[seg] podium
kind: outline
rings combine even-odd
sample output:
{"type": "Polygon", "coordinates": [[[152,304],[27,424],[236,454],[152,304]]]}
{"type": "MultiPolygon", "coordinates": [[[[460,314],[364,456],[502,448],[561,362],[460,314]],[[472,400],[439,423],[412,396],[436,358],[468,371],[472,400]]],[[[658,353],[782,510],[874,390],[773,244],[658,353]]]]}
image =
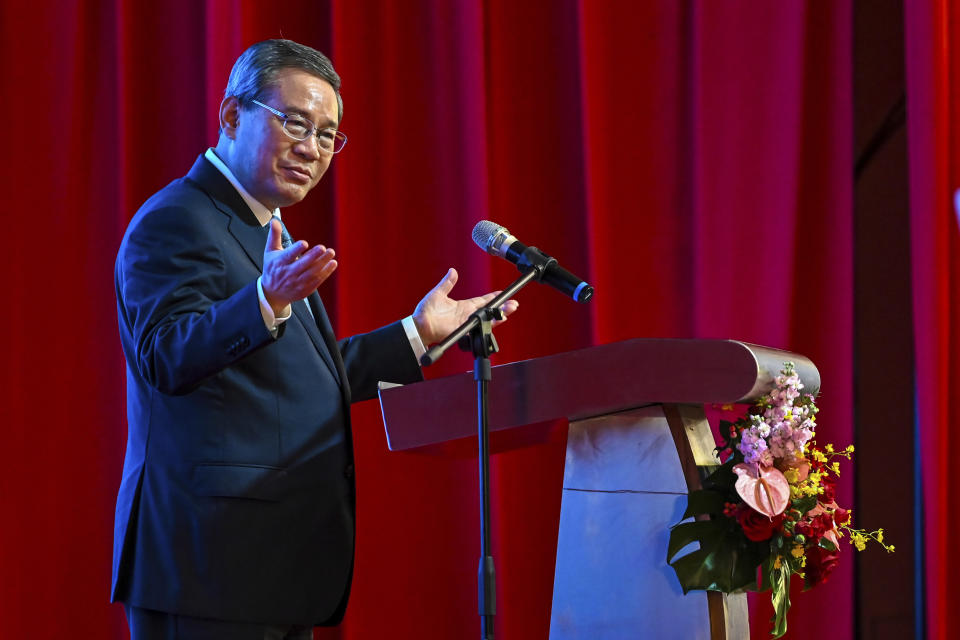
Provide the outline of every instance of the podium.
{"type": "MultiPolygon", "coordinates": [[[[719,639],[736,640],[749,637],[746,595],[696,591],[684,595],[672,568],[666,562],[669,528],[681,520],[688,491],[700,488],[700,480],[718,463],[713,436],[705,415],[705,405],[752,402],[769,391],[784,362],[793,362],[807,392],[816,393],[821,383],[815,364],[801,355],[730,340],[634,339],[495,367],[489,393],[491,439],[499,432],[532,430],[538,424],[567,420],[568,428],[555,574],[549,638],[553,640],[650,638],[719,639]]],[[[381,384],[380,398],[389,449],[396,451],[432,447],[464,438],[476,438],[475,382],[470,372],[406,386],[381,384]]]]}

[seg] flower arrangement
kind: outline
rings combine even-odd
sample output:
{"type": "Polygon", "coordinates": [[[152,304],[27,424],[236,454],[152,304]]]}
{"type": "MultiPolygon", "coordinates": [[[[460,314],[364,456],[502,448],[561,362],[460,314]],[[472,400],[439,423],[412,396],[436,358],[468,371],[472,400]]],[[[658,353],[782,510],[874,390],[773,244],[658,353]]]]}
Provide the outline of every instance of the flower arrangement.
{"type": "Polygon", "coordinates": [[[770,590],[774,611],[772,635],[780,638],[786,631],[791,575],[802,576],[807,590],[827,581],[839,561],[840,539],[846,536],[859,552],[872,539],[890,553],[895,549],[883,541],[883,528],[871,532],[853,528],[850,513],[836,502],[836,480],[840,473],[839,458],[852,459],[853,445],[837,452],[831,444],[819,448],[814,440],[818,409],[813,396],[805,392],[793,364],[788,362],[775,379],[775,388],[755,403],[745,416],[732,423],[721,421],[720,425],[726,441],[717,448],[722,464],[703,481],[703,488],[690,493],[684,519],[695,518],[671,528],[667,560],[675,570],[684,592],[695,589],[729,593],[770,590]],[[679,552],[692,543],[698,543],[700,548],[677,558],[679,552]]]}

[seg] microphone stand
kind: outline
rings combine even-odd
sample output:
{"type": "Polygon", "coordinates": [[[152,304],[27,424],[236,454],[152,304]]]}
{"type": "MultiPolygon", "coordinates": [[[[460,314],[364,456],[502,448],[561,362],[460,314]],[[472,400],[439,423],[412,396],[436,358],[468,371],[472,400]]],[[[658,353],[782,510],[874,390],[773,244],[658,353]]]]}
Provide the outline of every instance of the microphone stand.
{"type": "Polygon", "coordinates": [[[522,276],[484,307],[474,312],[465,322],[442,341],[428,350],[421,358],[421,363],[425,366],[435,363],[449,347],[456,343],[464,350],[472,351],[474,358],[474,375],[477,385],[480,496],[481,508],[481,552],[478,571],[478,598],[482,640],[493,640],[496,591],[494,562],[490,547],[490,496],[488,398],[488,388],[492,373],[489,357],[500,349],[492,332],[493,322],[504,317],[499,307],[532,280],[541,278],[549,262],[540,264],[527,264],[521,267],[522,276]]]}

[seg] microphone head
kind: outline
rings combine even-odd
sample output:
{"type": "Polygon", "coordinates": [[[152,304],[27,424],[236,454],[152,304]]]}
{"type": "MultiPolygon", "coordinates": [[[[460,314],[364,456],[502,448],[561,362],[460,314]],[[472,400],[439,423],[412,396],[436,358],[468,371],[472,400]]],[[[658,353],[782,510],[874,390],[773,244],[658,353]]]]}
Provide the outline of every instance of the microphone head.
{"type": "Polygon", "coordinates": [[[515,240],[506,228],[491,221],[487,220],[481,220],[475,226],[472,232],[473,241],[482,249],[489,254],[499,257],[503,257],[507,246],[515,240]]]}
{"type": "Polygon", "coordinates": [[[478,246],[486,251],[488,242],[503,227],[489,220],[481,220],[474,226],[472,233],[472,239],[478,246]]]}

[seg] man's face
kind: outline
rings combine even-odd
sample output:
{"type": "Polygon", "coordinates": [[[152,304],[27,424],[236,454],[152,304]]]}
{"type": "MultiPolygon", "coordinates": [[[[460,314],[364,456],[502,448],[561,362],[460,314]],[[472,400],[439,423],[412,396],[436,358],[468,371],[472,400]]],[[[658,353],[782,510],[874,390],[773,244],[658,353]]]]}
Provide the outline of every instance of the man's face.
{"type": "MultiPolygon", "coordinates": [[[[260,106],[252,104],[238,112],[233,147],[229,164],[239,181],[255,199],[270,209],[292,205],[302,200],[318,182],[329,166],[332,155],[319,150],[315,134],[302,141],[294,140],[284,132],[282,119],[260,106]]],[[[288,115],[298,115],[310,121],[319,129],[338,127],[338,107],[335,93],[329,82],[298,69],[283,69],[277,75],[272,87],[260,101],[288,115]]]]}

